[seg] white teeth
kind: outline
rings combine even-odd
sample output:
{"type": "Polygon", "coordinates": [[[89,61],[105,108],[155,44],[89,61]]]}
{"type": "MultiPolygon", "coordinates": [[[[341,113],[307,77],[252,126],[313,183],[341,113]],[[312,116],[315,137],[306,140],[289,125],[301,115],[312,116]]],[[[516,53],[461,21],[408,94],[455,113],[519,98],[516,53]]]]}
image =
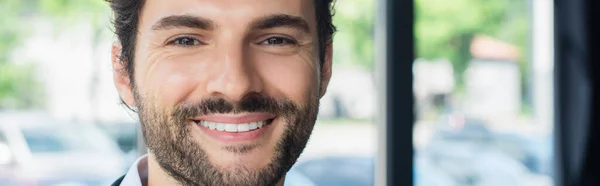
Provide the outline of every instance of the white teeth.
{"type": "Polygon", "coordinates": [[[238,124],[237,127],[237,131],[240,132],[245,132],[250,130],[249,124],[238,124]]]}
{"type": "Polygon", "coordinates": [[[265,123],[265,121],[261,121],[257,122],[258,124],[257,123],[258,128],[262,128],[262,127],[265,123]]]}
{"type": "Polygon", "coordinates": [[[213,130],[231,132],[245,132],[255,130],[261,128],[265,125],[266,125],[266,121],[262,121],[246,123],[242,124],[233,124],[219,123],[207,121],[202,121],[198,122],[199,125],[210,129],[213,130]]]}
{"type": "Polygon", "coordinates": [[[249,125],[249,130],[253,130],[258,128],[258,123],[256,122],[251,122],[249,125]]]}
{"type": "Polygon", "coordinates": [[[220,131],[224,131],[225,129],[225,124],[219,123],[215,123],[216,127],[217,130],[220,131]]]}
{"type": "Polygon", "coordinates": [[[236,124],[225,124],[225,131],[230,132],[237,132],[237,128],[236,124]]]}

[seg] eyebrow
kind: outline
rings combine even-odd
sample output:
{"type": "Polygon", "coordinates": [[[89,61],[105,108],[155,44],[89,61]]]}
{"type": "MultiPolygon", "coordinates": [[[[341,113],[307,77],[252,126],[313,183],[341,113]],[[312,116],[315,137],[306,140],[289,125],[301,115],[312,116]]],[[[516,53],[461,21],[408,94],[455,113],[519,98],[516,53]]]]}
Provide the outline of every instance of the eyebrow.
{"type": "Polygon", "coordinates": [[[254,22],[250,24],[250,28],[255,29],[267,29],[279,27],[287,27],[296,28],[308,33],[310,30],[307,21],[306,21],[302,18],[297,16],[293,16],[285,14],[274,14],[276,15],[272,15],[261,18],[254,22]]]}
{"type": "Polygon", "coordinates": [[[188,15],[173,15],[171,16],[165,17],[161,19],[156,23],[152,26],[152,30],[163,30],[182,27],[207,30],[212,30],[216,27],[213,21],[201,17],[188,15]]]}

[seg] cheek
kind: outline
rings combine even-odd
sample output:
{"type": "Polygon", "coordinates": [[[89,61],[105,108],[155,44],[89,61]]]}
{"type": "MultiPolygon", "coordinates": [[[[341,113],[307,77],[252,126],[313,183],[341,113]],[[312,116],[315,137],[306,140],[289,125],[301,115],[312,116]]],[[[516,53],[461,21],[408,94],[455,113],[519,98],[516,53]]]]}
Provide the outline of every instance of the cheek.
{"type": "MultiPolygon", "coordinates": [[[[185,100],[199,100],[211,93],[205,91],[208,81],[213,80],[218,76],[223,69],[221,63],[215,63],[215,61],[222,60],[216,55],[211,55],[206,53],[186,54],[171,54],[167,52],[156,52],[144,59],[144,63],[139,64],[137,68],[141,70],[136,73],[137,82],[140,82],[139,87],[143,94],[152,97],[155,102],[151,103],[159,106],[162,108],[172,108],[179,103],[185,100]]],[[[312,50],[307,49],[293,55],[276,55],[259,52],[254,53],[243,63],[251,63],[253,74],[258,75],[264,88],[264,92],[274,97],[285,97],[299,103],[307,103],[313,95],[318,94],[318,68],[313,55],[309,52],[303,52],[312,50]]]]}
{"type": "Polygon", "coordinates": [[[164,108],[171,108],[189,97],[206,78],[207,74],[202,72],[207,71],[204,63],[198,61],[196,56],[190,55],[191,56],[173,57],[166,57],[156,61],[148,70],[144,77],[146,83],[145,86],[146,93],[155,97],[159,105],[164,108]]]}
{"type": "Polygon", "coordinates": [[[318,80],[317,70],[311,58],[299,56],[261,56],[257,61],[257,65],[260,70],[261,77],[266,86],[266,90],[265,91],[273,96],[284,96],[298,103],[305,103],[310,100],[310,96],[316,92],[318,80]]]}

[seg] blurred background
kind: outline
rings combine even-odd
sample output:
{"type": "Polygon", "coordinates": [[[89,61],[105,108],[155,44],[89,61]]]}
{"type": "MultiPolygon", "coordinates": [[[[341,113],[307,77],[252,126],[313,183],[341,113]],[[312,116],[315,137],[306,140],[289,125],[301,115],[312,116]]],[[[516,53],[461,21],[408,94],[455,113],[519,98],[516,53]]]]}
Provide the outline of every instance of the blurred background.
{"type": "MultiPolygon", "coordinates": [[[[415,0],[415,21],[416,57],[413,67],[416,122],[414,126],[414,186],[505,185],[553,186],[553,65],[552,1],[541,0],[415,0]]],[[[126,172],[131,165],[143,152],[136,115],[119,104],[119,98],[112,81],[110,46],[115,39],[110,22],[112,17],[108,4],[101,0],[0,0],[0,185],[107,185],[126,172]]],[[[319,118],[307,148],[289,174],[289,181],[298,185],[335,186],[361,186],[374,185],[375,163],[378,151],[378,128],[375,124],[377,113],[377,90],[374,76],[375,62],[374,39],[376,0],[338,0],[334,22],[338,29],[334,42],[334,73],[326,95],[321,101],[319,118]]]]}

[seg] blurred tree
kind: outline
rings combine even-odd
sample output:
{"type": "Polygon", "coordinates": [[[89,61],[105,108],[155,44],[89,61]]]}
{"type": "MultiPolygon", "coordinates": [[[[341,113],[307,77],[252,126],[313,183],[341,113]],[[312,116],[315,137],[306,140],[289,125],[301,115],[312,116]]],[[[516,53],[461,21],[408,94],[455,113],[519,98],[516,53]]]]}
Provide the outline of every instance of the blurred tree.
{"type": "Polygon", "coordinates": [[[28,108],[41,106],[42,102],[41,89],[38,85],[34,75],[35,69],[35,65],[29,64],[17,64],[10,62],[11,57],[18,58],[19,55],[11,56],[12,51],[18,46],[29,32],[25,27],[27,26],[23,20],[29,16],[32,11],[28,8],[31,3],[31,0],[2,0],[0,3],[0,88],[0,109],[7,108],[15,109],[16,108],[28,108]]]}
{"type": "MultiPolygon", "coordinates": [[[[515,45],[520,47],[522,56],[519,62],[524,73],[528,68],[527,63],[523,63],[527,58],[529,26],[529,0],[416,0],[416,17],[415,32],[417,57],[432,60],[443,58],[451,60],[457,76],[458,85],[462,87],[462,77],[471,57],[469,49],[472,38],[477,34],[485,34],[515,45]]],[[[345,0],[336,2],[334,22],[338,29],[334,41],[334,65],[357,65],[372,70],[374,66],[374,22],[375,0],[345,0]]]]}
{"type": "Polygon", "coordinates": [[[338,31],[334,37],[334,54],[333,61],[335,65],[357,65],[372,71],[374,64],[374,34],[373,30],[374,26],[374,10],[375,0],[345,0],[339,1],[335,4],[335,15],[333,18],[333,22],[336,26],[338,31]]]}
{"type": "Polygon", "coordinates": [[[35,74],[36,70],[35,64],[17,64],[11,61],[11,58],[18,58],[18,55],[13,53],[20,45],[32,32],[30,24],[25,24],[33,21],[35,17],[40,17],[55,24],[57,29],[70,29],[69,24],[79,21],[85,21],[93,25],[94,31],[94,36],[93,40],[96,47],[99,43],[103,33],[107,32],[108,13],[109,9],[105,2],[100,0],[1,0],[0,5],[0,109],[7,108],[13,109],[42,107],[44,102],[41,83],[36,80],[35,74]]]}
{"type": "Polygon", "coordinates": [[[5,0],[0,2],[0,14],[3,18],[0,18],[0,25],[2,29],[0,29],[0,64],[6,64],[8,57],[8,53],[12,48],[18,41],[16,41],[20,38],[16,36],[20,33],[18,26],[19,26],[17,19],[13,19],[18,15],[19,12],[15,11],[15,7],[18,11],[23,4],[18,0],[5,0]]]}
{"type": "Polygon", "coordinates": [[[110,12],[109,5],[103,0],[39,0],[40,6],[40,13],[51,17],[54,24],[61,25],[54,28],[63,28],[70,29],[69,25],[80,23],[85,23],[90,25],[92,29],[92,36],[91,34],[93,57],[94,61],[92,61],[93,65],[92,72],[89,77],[91,82],[89,88],[89,93],[88,97],[90,101],[91,119],[95,122],[97,122],[99,114],[99,93],[100,72],[99,70],[104,62],[97,60],[102,58],[99,56],[104,54],[98,54],[99,47],[109,47],[107,46],[102,46],[101,41],[107,38],[107,35],[112,35],[112,33],[108,26],[110,22],[110,12]]]}
{"type": "MultiPolygon", "coordinates": [[[[463,74],[471,59],[470,48],[471,41],[476,34],[483,34],[488,35],[520,47],[521,56],[520,63],[522,72],[526,72],[528,67],[526,62],[527,58],[529,26],[530,18],[529,1],[525,0],[454,0],[450,1],[444,0],[416,0],[416,23],[415,28],[417,57],[427,59],[433,59],[444,58],[448,59],[452,62],[456,76],[457,85],[461,88],[463,74]]],[[[524,79],[526,73],[521,73],[524,79]]]]}

